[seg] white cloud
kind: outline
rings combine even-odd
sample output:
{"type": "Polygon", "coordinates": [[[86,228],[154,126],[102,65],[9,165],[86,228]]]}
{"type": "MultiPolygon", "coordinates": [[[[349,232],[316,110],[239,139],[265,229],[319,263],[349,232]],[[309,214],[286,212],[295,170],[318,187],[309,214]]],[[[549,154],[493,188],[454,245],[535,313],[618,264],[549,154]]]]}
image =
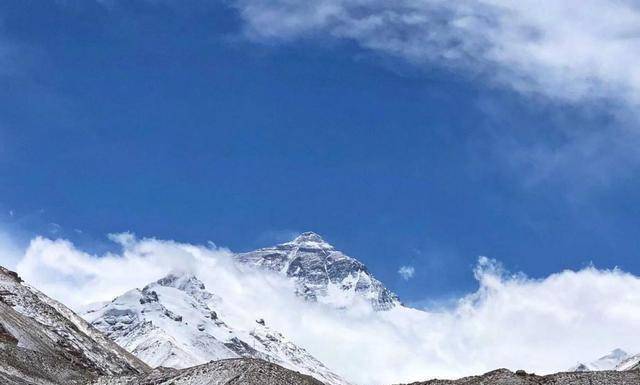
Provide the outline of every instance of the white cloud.
{"type": "Polygon", "coordinates": [[[48,294],[74,307],[97,301],[107,300],[135,287],[141,287],[173,271],[195,271],[196,267],[204,268],[215,262],[215,257],[231,254],[228,250],[221,248],[198,247],[167,241],[160,241],[152,239],[138,240],[130,233],[110,234],[109,238],[123,246],[123,252],[118,254],[92,255],[77,249],[71,242],[64,240],[53,240],[41,237],[34,237],[16,269],[30,282],[48,294]]]}
{"type": "Polygon", "coordinates": [[[405,308],[379,313],[372,312],[365,306],[357,306],[351,311],[335,311],[323,305],[304,303],[294,296],[291,283],[277,276],[240,270],[230,260],[229,250],[154,239],[139,239],[128,235],[119,237],[123,246],[122,253],[97,256],[83,252],[67,241],[35,238],[18,266],[18,272],[28,281],[54,297],[75,306],[91,301],[108,300],[133,287],[140,287],[174,269],[191,270],[201,278],[210,290],[221,296],[228,312],[235,315],[234,324],[251,323],[257,318],[264,318],[274,327],[282,331],[338,372],[357,383],[366,384],[387,384],[439,377],[455,377],[505,367],[545,373],[565,369],[580,361],[588,361],[616,347],[632,352],[640,352],[640,335],[636,332],[640,318],[640,278],[618,270],[599,270],[591,267],[578,271],[565,271],[540,279],[530,279],[521,274],[510,274],[489,258],[481,258],[475,271],[479,286],[477,291],[460,299],[449,309],[428,312],[405,308]]]}
{"type": "Polygon", "coordinates": [[[532,1],[486,0],[482,1],[404,0],[390,2],[383,0],[322,0],[311,2],[300,0],[236,0],[235,3],[247,25],[247,34],[258,39],[289,39],[322,35],[354,41],[365,48],[402,58],[414,63],[450,67],[467,71],[472,75],[479,74],[523,92],[536,92],[550,97],[568,100],[589,99],[612,96],[637,103],[640,95],[640,69],[630,64],[638,61],[640,54],[640,6],[630,1],[613,2],[604,0],[532,1]]]}
{"type": "Polygon", "coordinates": [[[415,268],[412,266],[401,266],[398,271],[398,273],[401,277],[403,280],[407,281],[413,277],[415,273],[415,268]]]}
{"type": "Polygon", "coordinates": [[[555,1],[465,0],[458,1],[438,0],[320,0],[311,2],[302,0],[234,0],[235,5],[245,23],[246,35],[258,41],[281,41],[328,38],[351,41],[368,51],[401,59],[420,68],[442,68],[471,80],[480,79],[491,86],[513,90],[528,97],[530,101],[548,101],[583,106],[588,110],[605,111],[613,122],[591,131],[574,122],[562,128],[537,126],[532,144],[517,139],[523,128],[515,127],[493,139],[491,132],[482,132],[502,163],[513,169],[513,175],[524,180],[525,185],[536,185],[551,180],[587,190],[594,187],[606,187],[613,181],[627,176],[640,165],[640,156],[635,149],[640,137],[637,109],[640,99],[640,67],[632,64],[640,61],[640,4],[634,1],[580,0],[555,1]]]}

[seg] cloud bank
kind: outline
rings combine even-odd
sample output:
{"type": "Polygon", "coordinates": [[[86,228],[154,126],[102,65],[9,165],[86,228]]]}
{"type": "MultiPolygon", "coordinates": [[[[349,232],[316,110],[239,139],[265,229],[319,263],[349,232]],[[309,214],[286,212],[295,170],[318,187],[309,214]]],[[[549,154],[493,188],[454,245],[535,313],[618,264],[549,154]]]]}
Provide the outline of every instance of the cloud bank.
{"type": "Polygon", "coordinates": [[[497,262],[481,257],[474,272],[479,286],[477,291],[461,298],[454,307],[437,311],[426,311],[404,308],[379,313],[371,312],[365,304],[356,303],[350,311],[339,311],[323,305],[305,303],[294,296],[291,282],[278,276],[240,269],[231,262],[229,250],[211,245],[205,246],[153,239],[137,239],[129,233],[111,237],[122,245],[122,252],[97,256],[83,252],[67,241],[35,237],[18,265],[18,272],[30,283],[63,302],[79,307],[88,302],[109,300],[132,287],[141,287],[173,270],[187,270],[197,274],[209,290],[221,296],[227,313],[235,315],[234,324],[249,326],[257,317],[264,318],[275,328],[280,330],[343,376],[358,384],[387,384],[439,377],[457,377],[504,367],[540,372],[551,372],[565,369],[580,361],[588,361],[618,347],[631,352],[640,352],[640,337],[636,331],[640,319],[640,277],[617,270],[600,270],[590,267],[577,271],[565,271],[540,279],[531,279],[521,274],[509,274],[497,262]]]}

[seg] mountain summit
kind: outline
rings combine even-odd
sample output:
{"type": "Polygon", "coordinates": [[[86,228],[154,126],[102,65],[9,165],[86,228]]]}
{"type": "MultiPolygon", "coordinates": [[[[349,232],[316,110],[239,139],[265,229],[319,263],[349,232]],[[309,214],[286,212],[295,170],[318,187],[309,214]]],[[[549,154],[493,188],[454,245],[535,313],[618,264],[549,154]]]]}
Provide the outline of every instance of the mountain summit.
{"type": "MultiPolygon", "coordinates": [[[[224,299],[208,291],[203,283],[193,274],[170,274],[140,289],[133,289],[105,304],[98,304],[83,315],[97,329],[152,367],[168,367],[180,369],[201,365],[213,360],[247,358],[265,360],[316,378],[330,385],[349,385],[345,381],[305,350],[271,327],[269,321],[258,317],[247,321],[254,324],[248,329],[239,326],[236,322],[239,316],[225,312],[224,299]]],[[[225,298],[230,304],[234,298],[225,298]]]]}
{"type": "Polygon", "coordinates": [[[236,255],[236,260],[243,264],[280,273],[296,280],[296,293],[307,300],[331,304],[340,307],[347,307],[359,299],[363,299],[369,302],[374,310],[382,311],[390,309],[400,304],[398,297],[373,276],[363,263],[338,251],[318,234],[311,232],[304,232],[291,241],[278,245],[236,255]]]}
{"type": "Polygon", "coordinates": [[[322,248],[333,249],[333,246],[326,242],[319,234],[312,232],[304,232],[288,243],[290,243],[306,247],[313,248],[322,248]]]}

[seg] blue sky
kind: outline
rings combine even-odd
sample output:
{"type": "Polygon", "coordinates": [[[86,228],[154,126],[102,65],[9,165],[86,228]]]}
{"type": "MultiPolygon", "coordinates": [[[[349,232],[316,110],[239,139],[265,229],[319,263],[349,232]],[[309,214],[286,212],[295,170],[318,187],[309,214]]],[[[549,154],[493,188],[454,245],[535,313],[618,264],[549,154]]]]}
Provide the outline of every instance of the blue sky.
{"type": "MultiPolygon", "coordinates": [[[[546,28],[567,14],[567,9],[553,9],[543,23],[530,16],[531,8],[516,9],[524,25],[547,34],[530,38],[542,49],[523,54],[518,41],[494,41],[493,24],[451,29],[448,17],[461,11],[452,7],[400,10],[375,0],[353,10],[348,2],[323,0],[316,7],[278,1],[132,1],[7,1],[0,4],[0,219],[3,229],[24,241],[35,234],[72,239],[80,247],[99,252],[110,247],[106,233],[130,231],[143,236],[202,243],[209,241],[239,251],[270,245],[305,230],[314,230],[343,251],[364,261],[380,279],[408,302],[454,297],[477,287],[471,270],[481,254],[500,260],[508,269],[539,278],[566,268],[577,269],[589,264],[640,273],[637,158],[636,75],[621,56],[614,63],[597,52],[616,46],[617,38],[602,37],[596,26],[579,37],[585,46],[574,54],[562,48],[576,22],[562,35],[546,28]],[[378,15],[423,16],[419,26],[378,15]],[[415,274],[407,280],[397,273],[400,266],[414,266],[415,274]],[[377,20],[374,28],[361,20],[377,20]]],[[[501,31],[512,28],[491,8],[471,11],[494,18],[501,31]]],[[[619,33],[636,19],[622,19],[619,33]]],[[[629,14],[621,5],[609,10],[629,14]]],[[[602,2],[592,1],[594,15],[602,2]]],[[[634,39],[624,49],[633,53],[634,39]]]]}

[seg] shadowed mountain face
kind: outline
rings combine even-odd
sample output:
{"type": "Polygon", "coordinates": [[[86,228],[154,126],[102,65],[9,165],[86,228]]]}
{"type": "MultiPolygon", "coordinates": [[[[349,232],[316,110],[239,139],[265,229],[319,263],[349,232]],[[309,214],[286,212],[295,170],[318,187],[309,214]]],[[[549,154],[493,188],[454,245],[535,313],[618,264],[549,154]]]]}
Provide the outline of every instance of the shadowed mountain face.
{"type": "Polygon", "coordinates": [[[0,267],[0,378],[3,385],[15,384],[19,385],[28,384],[39,385],[84,383],[88,379],[103,375],[116,375],[141,373],[150,370],[148,366],[108,339],[69,309],[34,289],[23,284],[20,278],[14,273],[0,267]]]}
{"type": "Polygon", "coordinates": [[[640,384],[640,371],[611,371],[589,372],[574,372],[560,373],[544,376],[538,376],[534,374],[530,374],[520,371],[514,373],[505,369],[501,369],[478,376],[467,377],[457,380],[433,380],[422,382],[416,382],[410,385],[636,385],[640,384]]]}

